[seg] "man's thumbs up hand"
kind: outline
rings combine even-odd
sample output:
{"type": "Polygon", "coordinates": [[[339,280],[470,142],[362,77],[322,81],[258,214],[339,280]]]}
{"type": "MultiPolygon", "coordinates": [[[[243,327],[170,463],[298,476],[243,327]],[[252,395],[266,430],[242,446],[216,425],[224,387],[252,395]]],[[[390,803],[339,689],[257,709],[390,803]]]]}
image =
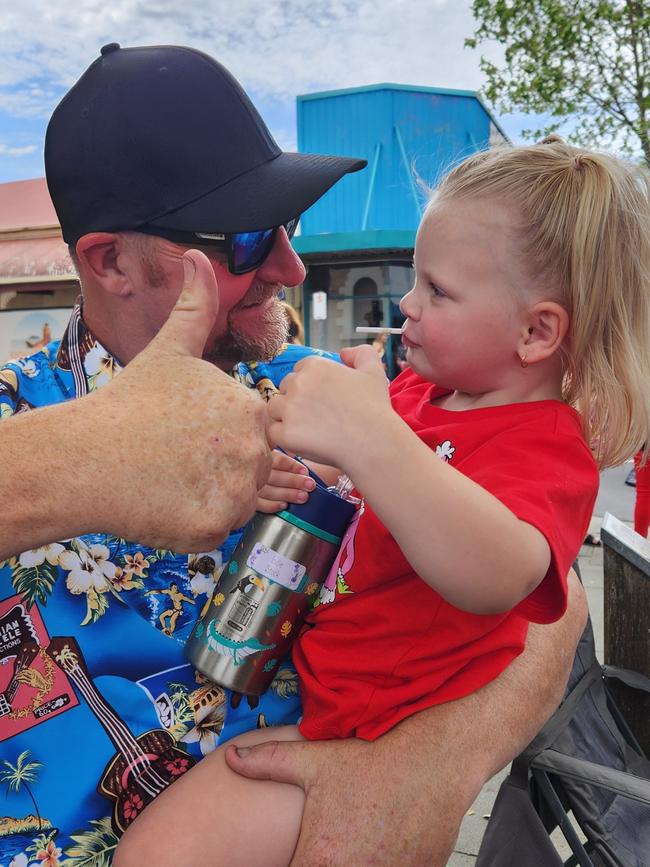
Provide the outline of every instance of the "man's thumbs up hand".
{"type": "Polygon", "coordinates": [[[198,250],[189,250],[183,256],[184,282],[180,295],[167,321],[153,342],[169,351],[201,358],[205,344],[217,316],[219,308],[219,293],[215,273],[207,257],[198,250]]]}
{"type": "Polygon", "coordinates": [[[215,273],[205,255],[193,249],[184,255],[184,286],[167,322],[153,340],[112,382],[92,395],[85,408],[87,446],[97,449],[98,472],[105,476],[103,490],[107,493],[102,530],[158,548],[166,548],[181,552],[212,550],[231,530],[243,525],[255,509],[257,490],[265,484],[270,470],[270,453],[264,429],[264,405],[256,393],[246,388],[200,357],[216,318],[219,304],[215,273]]]}

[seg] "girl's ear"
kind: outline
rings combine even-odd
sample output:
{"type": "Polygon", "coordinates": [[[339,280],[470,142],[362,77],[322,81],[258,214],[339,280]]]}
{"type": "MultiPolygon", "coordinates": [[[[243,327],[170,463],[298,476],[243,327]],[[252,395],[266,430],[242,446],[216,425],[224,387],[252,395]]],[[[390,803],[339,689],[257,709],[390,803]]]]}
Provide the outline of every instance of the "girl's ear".
{"type": "Polygon", "coordinates": [[[128,273],[124,271],[121,263],[122,239],[118,234],[103,232],[94,232],[81,236],[76,245],[76,253],[82,278],[84,273],[88,275],[108,293],[123,296],[132,294],[132,288],[128,273]]]}
{"type": "Polygon", "coordinates": [[[543,301],[534,305],[530,310],[526,318],[525,329],[521,336],[517,351],[520,358],[525,358],[527,364],[543,361],[557,352],[563,343],[569,328],[569,316],[565,308],[559,303],[552,301],[543,301]]]}

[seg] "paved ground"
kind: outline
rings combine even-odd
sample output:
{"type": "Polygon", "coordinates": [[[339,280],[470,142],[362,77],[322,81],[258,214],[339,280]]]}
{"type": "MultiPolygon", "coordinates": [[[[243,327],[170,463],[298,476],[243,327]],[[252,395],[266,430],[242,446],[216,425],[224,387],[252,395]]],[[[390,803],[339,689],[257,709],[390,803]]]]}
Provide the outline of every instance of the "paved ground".
{"type": "MultiPolygon", "coordinates": [[[[485,827],[501,781],[507,774],[507,768],[487,783],[463,822],[454,853],[448,863],[448,867],[473,867],[485,827]]],[[[634,506],[634,488],[623,484],[630,470],[631,462],[605,472],[601,476],[601,485],[590,529],[591,533],[598,534],[603,515],[607,512],[628,523],[632,523],[634,506]]],[[[588,598],[595,636],[597,654],[602,661],[603,653],[603,561],[602,548],[583,546],[579,558],[582,575],[588,598]]],[[[571,854],[560,833],[556,832],[554,839],[559,852],[566,858],[571,854]]]]}

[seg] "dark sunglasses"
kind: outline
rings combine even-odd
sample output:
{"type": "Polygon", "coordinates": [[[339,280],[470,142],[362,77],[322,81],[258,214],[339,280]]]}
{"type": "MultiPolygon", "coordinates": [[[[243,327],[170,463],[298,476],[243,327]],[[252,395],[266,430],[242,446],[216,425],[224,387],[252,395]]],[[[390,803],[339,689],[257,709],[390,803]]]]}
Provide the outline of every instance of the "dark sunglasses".
{"type": "MultiPolygon", "coordinates": [[[[163,229],[153,226],[139,227],[137,231],[162,237],[176,243],[189,246],[205,246],[214,247],[227,254],[229,271],[234,275],[245,274],[260,267],[269,255],[274,245],[279,227],[251,232],[220,233],[180,232],[163,229]]],[[[290,240],[293,236],[300,218],[297,216],[283,225],[290,240]]]]}

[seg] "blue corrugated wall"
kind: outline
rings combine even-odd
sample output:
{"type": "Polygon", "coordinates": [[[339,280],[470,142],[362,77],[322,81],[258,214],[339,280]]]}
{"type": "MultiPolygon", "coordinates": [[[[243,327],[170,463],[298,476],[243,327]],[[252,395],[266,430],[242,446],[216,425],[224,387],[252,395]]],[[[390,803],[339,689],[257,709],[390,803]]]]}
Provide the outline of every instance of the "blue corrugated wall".
{"type": "Polygon", "coordinates": [[[376,85],[371,87],[301,96],[297,100],[298,146],[300,151],[363,157],[368,160],[368,167],[361,172],[346,177],[305,213],[302,222],[302,233],[306,235],[336,232],[356,232],[364,230],[416,229],[426,194],[420,184],[430,185],[456,161],[474,151],[488,146],[490,130],[490,115],[472,92],[439,90],[395,85],[376,85]]]}

